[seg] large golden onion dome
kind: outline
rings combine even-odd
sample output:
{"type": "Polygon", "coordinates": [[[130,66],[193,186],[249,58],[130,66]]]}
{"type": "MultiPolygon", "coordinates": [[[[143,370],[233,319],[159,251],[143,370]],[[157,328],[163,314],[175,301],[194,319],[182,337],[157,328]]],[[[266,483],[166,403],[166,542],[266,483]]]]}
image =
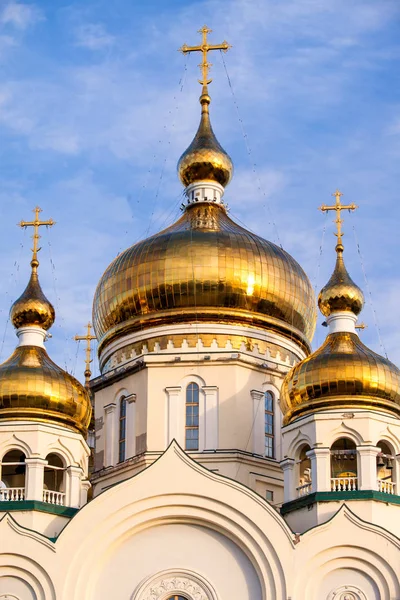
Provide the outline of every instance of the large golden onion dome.
{"type": "Polygon", "coordinates": [[[24,345],[16,348],[10,358],[0,365],[0,419],[10,419],[46,422],[54,422],[86,434],[91,415],[91,406],[88,393],[79,381],[59,367],[50,359],[45,349],[34,345],[24,345]]]}
{"type": "Polygon", "coordinates": [[[327,317],[333,312],[340,311],[349,311],[359,316],[364,304],[364,296],[362,291],[353,281],[348,273],[343,260],[343,244],[338,244],[336,248],[337,256],[335,268],[333,273],[327,284],[321,290],[318,297],[318,305],[322,314],[327,317]]]}
{"type": "Polygon", "coordinates": [[[203,321],[219,323],[252,324],[278,331],[308,347],[314,331],[316,316],[314,293],[310,281],[298,263],[284,250],[239,226],[227,214],[222,204],[190,204],[179,220],[163,231],[134,245],[119,255],[105,271],[96,289],[93,308],[93,322],[101,351],[110,341],[127,333],[160,324],[203,321]]]}
{"type": "Polygon", "coordinates": [[[32,270],[30,279],[26,288],[20,297],[14,303],[11,308],[10,315],[10,319],[16,329],[29,325],[35,325],[47,331],[53,325],[55,318],[55,313],[54,308],[44,294],[41,288],[38,277],[37,269],[39,262],[36,260],[31,262],[32,270]]]}
{"type": "Polygon", "coordinates": [[[400,416],[400,370],[387,359],[375,353],[362,343],[355,330],[356,317],[361,310],[363,303],[363,293],[349,277],[343,259],[343,247],[340,242],[336,248],[337,260],[334,274],[319,296],[319,305],[322,313],[327,316],[328,325],[332,327],[322,347],[296,365],[286,376],[282,384],[280,403],[284,418],[284,424],[288,424],[301,417],[311,413],[338,408],[345,410],[361,408],[388,412],[400,416]]]}
{"type": "Polygon", "coordinates": [[[233,174],[233,165],[229,156],[221,146],[216,138],[212,128],[209,113],[210,95],[204,90],[200,98],[200,102],[202,107],[201,118],[198,130],[192,142],[185,152],[183,153],[178,162],[178,173],[182,184],[186,187],[195,182],[201,180],[207,180],[214,181],[226,188],[231,179],[233,174]]]}
{"type": "Polygon", "coordinates": [[[62,425],[85,435],[91,418],[91,402],[87,391],[79,381],[59,367],[49,358],[43,343],[47,331],[53,323],[55,318],[54,308],[43,293],[38,277],[37,243],[38,239],[37,228],[43,224],[55,224],[52,220],[45,222],[39,222],[38,215],[41,209],[35,208],[36,217],[34,222],[27,224],[35,226],[33,257],[31,263],[32,271],[28,285],[23,293],[11,308],[11,318],[19,338],[19,344],[9,359],[0,365],[0,419],[51,422],[62,425]]]}

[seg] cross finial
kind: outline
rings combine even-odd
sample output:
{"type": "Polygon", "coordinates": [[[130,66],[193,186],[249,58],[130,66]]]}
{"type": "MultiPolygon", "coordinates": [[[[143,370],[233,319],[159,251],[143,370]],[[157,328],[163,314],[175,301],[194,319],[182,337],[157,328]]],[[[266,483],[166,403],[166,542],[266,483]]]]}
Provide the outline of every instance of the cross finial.
{"type": "Polygon", "coordinates": [[[199,64],[202,74],[202,79],[197,80],[205,89],[209,83],[213,80],[209,78],[209,70],[212,64],[208,62],[207,57],[208,52],[214,50],[223,50],[225,53],[232,46],[228,44],[228,42],[224,41],[220,44],[212,45],[208,43],[207,35],[213,31],[205,25],[197,32],[202,34],[202,44],[197,46],[188,46],[185,44],[178,50],[185,54],[196,51],[202,52],[202,63],[199,64]]]}
{"type": "Polygon", "coordinates": [[[337,232],[333,235],[336,235],[337,239],[337,243],[336,248],[337,251],[343,251],[342,236],[344,235],[342,231],[342,226],[343,220],[341,217],[341,211],[344,210],[354,211],[359,207],[355,204],[345,205],[341,204],[341,196],[344,196],[338,189],[331,195],[335,197],[335,205],[333,206],[322,205],[319,209],[323,212],[327,212],[332,210],[336,210],[336,217],[335,221],[337,228],[337,232]]]}
{"type": "Polygon", "coordinates": [[[41,237],[38,232],[40,226],[52,227],[56,223],[51,219],[44,221],[40,221],[39,218],[40,213],[43,210],[38,206],[33,210],[35,217],[33,221],[25,221],[21,220],[18,224],[21,228],[34,227],[34,232],[32,237],[33,239],[32,257],[31,264],[32,268],[36,269],[39,264],[37,257],[37,255],[41,248],[38,246],[38,242],[41,237]]]}
{"type": "Polygon", "coordinates": [[[92,326],[90,322],[87,325],[87,334],[84,336],[75,335],[75,341],[86,341],[86,355],[85,362],[86,366],[84,374],[85,376],[85,386],[88,387],[89,385],[89,381],[91,376],[90,363],[92,362],[91,355],[91,341],[97,338],[91,334],[91,328],[92,326]]]}

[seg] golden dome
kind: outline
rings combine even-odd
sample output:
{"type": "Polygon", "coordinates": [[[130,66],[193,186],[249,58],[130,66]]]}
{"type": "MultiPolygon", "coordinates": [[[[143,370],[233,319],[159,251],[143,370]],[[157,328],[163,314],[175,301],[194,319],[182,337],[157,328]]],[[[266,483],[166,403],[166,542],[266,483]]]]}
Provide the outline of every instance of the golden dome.
{"type": "Polygon", "coordinates": [[[45,349],[38,346],[18,346],[11,357],[0,365],[0,419],[13,419],[46,422],[51,421],[86,434],[91,416],[91,405],[88,393],[82,385],[72,376],[56,365],[49,357],[45,349]]]}
{"type": "Polygon", "coordinates": [[[333,273],[327,284],[323,287],[318,297],[318,305],[322,314],[327,317],[333,312],[340,311],[349,311],[357,315],[361,312],[364,304],[364,296],[362,291],[353,281],[348,273],[343,260],[343,246],[339,243],[336,248],[337,256],[335,268],[333,273]]]}
{"type": "Polygon", "coordinates": [[[233,165],[229,156],[223,149],[216,138],[211,125],[209,111],[210,97],[205,88],[200,98],[202,109],[200,124],[197,132],[192,142],[185,152],[183,153],[178,162],[178,173],[181,181],[185,187],[197,181],[209,180],[214,181],[220,184],[224,187],[228,185],[233,175],[233,165]]]}
{"type": "Polygon", "coordinates": [[[55,317],[54,307],[47,299],[42,290],[38,279],[37,266],[37,262],[32,261],[32,271],[30,279],[26,288],[22,294],[14,303],[11,308],[10,314],[10,318],[15,328],[19,328],[31,325],[35,325],[47,331],[53,325],[55,317]]]}
{"type": "Polygon", "coordinates": [[[250,324],[279,332],[297,341],[309,351],[309,341],[313,335],[316,321],[315,298],[311,283],[298,263],[281,248],[244,229],[229,218],[223,206],[216,204],[203,203],[189,205],[179,220],[163,231],[134,245],[119,255],[105,271],[96,289],[93,308],[93,322],[101,351],[112,340],[129,332],[161,324],[203,321],[219,323],[250,324]]]}
{"type": "Polygon", "coordinates": [[[330,333],[321,348],[295,366],[286,376],[282,384],[280,404],[284,415],[284,424],[287,424],[304,415],[329,409],[340,408],[346,410],[364,408],[394,413],[400,417],[400,370],[388,360],[375,353],[363,344],[356,333],[344,332],[330,333]]]}

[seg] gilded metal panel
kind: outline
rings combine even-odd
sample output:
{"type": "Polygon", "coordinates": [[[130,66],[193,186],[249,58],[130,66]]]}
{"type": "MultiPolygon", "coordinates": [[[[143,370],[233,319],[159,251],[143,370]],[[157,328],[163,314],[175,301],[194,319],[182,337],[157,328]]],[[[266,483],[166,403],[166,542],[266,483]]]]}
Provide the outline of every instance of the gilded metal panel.
{"type": "Polygon", "coordinates": [[[381,410],[400,415],[400,371],[393,363],[377,354],[364,345],[356,334],[346,332],[330,333],[321,348],[298,364],[287,374],[282,385],[280,402],[286,424],[305,414],[333,408],[363,408],[381,410]]]}
{"type": "Polygon", "coordinates": [[[45,349],[35,346],[19,346],[14,352],[9,359],[0,365],[0,419],[20,419],[43,422],[54,421],[85,434],[91,418],[91,406],[88,393],[76,379],[56,365],[49,357],[45,349]]]}
{"type": "Polygon", "coordinates": [[[276,328],[307,346],[314,332],[316,319],[315,299],[312,287],[305,273],[295,260],[281,248],[244,229],[232,221],[220,205],[190,205],[177,222],[160,233],[136,244],[119,255],[106,270],[96,290],[93,308],[93,323],[101,348],[112,339],[127,332],[163,323],[204,320],[210,322],[254,323],[267,328],[276,328]]]}

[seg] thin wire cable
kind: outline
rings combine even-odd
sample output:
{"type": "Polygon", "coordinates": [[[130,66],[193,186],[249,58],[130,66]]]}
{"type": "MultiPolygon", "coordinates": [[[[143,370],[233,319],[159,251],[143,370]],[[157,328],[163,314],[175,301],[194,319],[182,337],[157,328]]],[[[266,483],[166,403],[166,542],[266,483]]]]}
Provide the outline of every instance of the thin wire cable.
{"type": "Polygon", "coordinates": [[[367,276],[363,258],[361,251],[360,246],[356,232],[355,226],[353,224],[353,231],[357,248],[358,253],[365,282],[367,292],[369,299],[370,306],[373,314],[374,322],[380,347],[384,354],[388,360],[388,356],[382,338],[381,334],[378,320],[377,313],[374,306],[372,295],[367,276]]]}
{"type": "Polygon", "coordinates": [[[76,376],[75,375],[77,366],[78,352],[79,354],[80,344],[80,340],[76,340],[77,342],[77,346],[74,363],[72,371],[72,375],[76,376]]]}
{"type": "Polygon", "coordinates": [[[55,297],[56,311],[59,317],[58,322],[58,327],[64,336],[65,342],[63,345],[64,355],[63,357],[65,370],[68,372],[71,372],[72,366],[72,360],[71,353],[70,340],[66,333],[66,327],[65,320],[60,309],[60,304],[61,300],[57,289],[57,285],[58,279],[56,273],[56,269],[55,264],[53,260],[52,253],[52,247],[50,239],[51,235],[50,230],[47,226],[46,229],[48,232],[47,240],[49,251],[49,256],[51,268],[53,279],[53,286],[55,297]],[[68,368],[67,360],[70,363],[68,368]]]}
{"type": "MultiPolygon", "coordinates": [[[[255,425],[259,412],[262,402],[261,398],[258,404],[257,409],[254,416],[252,424],[247,441],[245,447],[245,451],[249,451],[247,449],[249,445],[255,426],[255,425]]],[[[241,468],[241,463],[239,462],[234,479],[237,480],[238,475],[241,468]]]]}
{"type": "MultiPolygon", "coordinates": [[[[26,239],[26,228],[23,228],[23,240],[20,244],[19,252],[17,258],[14,262],[12,270],[9,279],[10,283],[14,281],[16,290],[18,284],[20,273],[20,268],[22,253],[24,249],[26,239]]],[[[7,314],[0,350],[0,361],[2,360],[4,347],[7,334],[8,328],[10,321],[10,308],[12,303],[12,299],[10,295],[10,285],[7,285],[5,292],[6,303],[8,307],[7,314]]],[[[0,313],[2,313],[4,309],[0,309],[0,313]]]]}
{"type": "Polygon", "coordinates": [[[175,128],[176,117],[179,111],[182,97],[182,94],[186,80],[187,70],[187,65],[188,57],[185,56],[184,70],[179,82],[179,92],[174,94],[173,101],[176,107],[168,110],[167,123],[164,123],[163,130],[167,140],[166,145],[167,151],[163,153],[165,154],[162,164],[160,175],[154,200],[152,204],[152,210],[147,228],[145,232],[145,236],[148,236],[152,225],[154,216],[158,203],[162,182],[167,161],[171,154],[170,150],[171,146],[172,134],[175,128]],[[170,123],[170,128],[167,127],[170,123]]]}
{"type": "Polygon", "coordinates": [[[275,233],[276,238],[280,247],[282,248],[282,244],[280,239],[278,230],[272,214],[271,208],[261,182],[258,172],[257,166],[253,158],[247,134],[245,130],[244,123],[240,112],[238,103],[233,88],[222,51],[220,51],[224,68],[232,96],[237,115],[240,125],[246,148],[252,168],[252,170],[256,179],[258,190],[264,199],[263,208],[267,210],[270,225],[275,233]]]}

